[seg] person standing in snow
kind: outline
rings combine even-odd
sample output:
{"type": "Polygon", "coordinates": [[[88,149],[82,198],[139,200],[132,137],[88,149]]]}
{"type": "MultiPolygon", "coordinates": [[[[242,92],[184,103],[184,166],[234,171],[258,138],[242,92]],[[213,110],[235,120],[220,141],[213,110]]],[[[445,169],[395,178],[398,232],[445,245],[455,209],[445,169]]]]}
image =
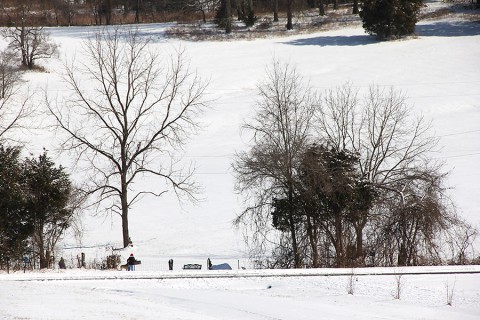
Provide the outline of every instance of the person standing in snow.
{"type": "Polygon", "coordinates": [[[66,265],[63,257],[62,256],[58,264],[60,269],[66,269],[66,265]]]}
{"type": "Polygon", "coordinates": [[[127,260],[127,271],[135,271],[135,264],[136,260],[133,254],[134,253],[131,253],[129,258],[127,260]]]}

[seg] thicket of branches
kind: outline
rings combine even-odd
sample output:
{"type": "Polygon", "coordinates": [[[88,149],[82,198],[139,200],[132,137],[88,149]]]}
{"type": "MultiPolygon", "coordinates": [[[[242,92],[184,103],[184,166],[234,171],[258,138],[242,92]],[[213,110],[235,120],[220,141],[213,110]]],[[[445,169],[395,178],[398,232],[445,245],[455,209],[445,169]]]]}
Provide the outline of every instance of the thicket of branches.
{"type": "Polygon", "coordinates": [[[417,265],[446,262],[466,263],[466,254],[471,258],[472,243],[476,235],[475,229],[457,217],[454,206],[448,197],[443,168],[432,156],[436,149],[437,139],[431,135],[429,123],[421,116],[416,116],[401,93],[372,86],[369,91],[362,95],[349,84],[327,92],[322,97],[306,85],[293,67],[276,62],[267,74],[267,81],[258,86],[259,98],[256,117],[246,122],[244,128],[253,134],[252,149],[238,154],[233,165],[236,176],[237,190],[246,197],[245,209],[234,222],[245,228],[252,255],[261,265],[271,267],[330,267],[417,265]]]}

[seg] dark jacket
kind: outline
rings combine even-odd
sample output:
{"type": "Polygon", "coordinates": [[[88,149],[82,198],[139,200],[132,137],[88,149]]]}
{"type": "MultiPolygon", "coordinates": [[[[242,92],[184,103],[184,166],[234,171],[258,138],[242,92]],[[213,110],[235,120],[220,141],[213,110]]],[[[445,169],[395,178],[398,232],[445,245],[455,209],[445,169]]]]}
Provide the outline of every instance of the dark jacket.
{"type": "Polygon", "coordinates": [[[130,265],[134,265],[136,261],[134,257],[132,256],[130,256],[127,260],[127,264],[130,265]]]}

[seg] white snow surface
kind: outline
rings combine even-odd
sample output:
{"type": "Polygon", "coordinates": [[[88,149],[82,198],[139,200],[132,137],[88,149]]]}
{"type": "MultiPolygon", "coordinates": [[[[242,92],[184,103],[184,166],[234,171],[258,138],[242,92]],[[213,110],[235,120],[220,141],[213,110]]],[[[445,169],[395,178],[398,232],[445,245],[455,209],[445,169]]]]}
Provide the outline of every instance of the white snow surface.
{"type": "Polygon", "coordinates": [[[8,274],[0,274],[0,319],[226,319],[279,319],[394,319],[469,320],[480,319],[480,266],[450,267],[428,267],[341,269],[196,271],[148,272],[141,271],[129,272],[100,271],[77,269],[43,273],[33,272],[8,274]],[[400,282],[400,299],[394,299],[400,282]],[[450,306],[447,297],[447,292],[453,292],[450,306]],[[353,294],[348,295],[351,281],[353,294]]]}
{"type": "MultiPolygon", "coordinates": [[[[133,245],[122,252],[122,260],[132,253],[143,262],[135,272],[76,270],[0,274],[0,319],[403,319],[480,319],[480,275],[475,273],[454,274],[450,272],[480,271],[478,267],[435,267],[427,268],[354,270],[354,295],[347,294],[347,286],[352,270],[251,271],[246,258],[242,235],[232,227],[232,220],[242,211],[241,198],[235,194],[231,165],[235,152],[248,148],[249,140],[239,131],[244,119],[254,114],[257,84],[264,79],[265,70],[274,57],[292,63],[311,85],[321,92],[348,83],[364,91],[372,84],[405,92],[415,111],[423,113],[432,123],[442,148],[436,156],[450,173],[451,194],[461,215],[476,226],[480,226],[480,165],[480,23],[444,19],[423,21],[417,25],[417,37],[399,41],[378,42],[366,34],[360,26],[323,32],[249,41],[185,41],[163,38],[164,24],[138,25],[139,31],[153,39],[151,47],[161,51],[183,48],[189,57],[191,67],[209,81],[208,97],[212,102],[201,118],[205,128],[185,146],[185,159],[194,161],[198,169],[197,180],[203,187],[203,201],[196,205],[180,205],[171,193],[161,198],[146,198],[130,210],[130,228],[133,245]],[[204,263],[208,256],[215,263],[230,263],[234,271],[182,271],[181,266],[187,263],[204,263]],[[404,272],[401,299],[394,299],[397,275],[404,272]],[[453,306],[447,306],[447,286],[454,289],[453,306]],[[172,257],[175,261],[174,271],[168,272],[167,262],[172,257]],[[326,276],[327,271],[338,275],[326,276]]],[[[60,57],[43,63],[48,73],[30,72],[25,75],[31,90],[36,90],[39,101],[43,99],[42,89],[54,95],[64,93],[66,88],[61,76],[63,62],[79,56],[82,40],[92,36],[97,28],[93,27],[48,28],[53,40],[60,45],[60,57]]],[[[75,265],[78,252],[87,252],[87,259],[99,261],[115,247],[121,246],[120,218],[87,213],[84,218],[85,231],[81,243],[67,236],[56,257],[64,256],[69,266],[75,265]]],[[[45,146],[55,157],[55,161],[69,168],[71,159],[54,153],[60,137],[55,132],[40,130],[20,137],[27,141],[26,150],[38,154],[45,146]]],[[[156,180],[144,179],[136,185],[155,186],[156,180]]],[[[47,125],[50,120],[45,113],[37,121],[47,125]]],[[[6,42],[0,38],[0,49],[6,42]]]]}
{"type": "MultiPolygon", "coordinates": [[[[398,90],[406,95],[414,110],[432,121],[433,130],[440,139],[440,152],[433,156],[445,162],[445,170],[450,172],[449,185],[460,215],[476,226],[480,226],[480,185],[478,181],[480,174],[480,62],[480,23],[445,19],[421,21],[417,26],[417,37],[399,41],[379,42],[365,33],[360,26],[310,34],[293,35],[289,37],[260,39],[251,41],[198,41],[192,42],[164,38],[163,31],[170,26],[166,24],[137,25],[141,34],[152,39],[151,48],[167,54],[176,49],[183,48],[190,59],[190,67],[209,81],[208,98],[212,102],[200,119],[204,129],[192,138],[185,147],[184,159],[187,164],[192,160],[197,168],[196,178],[203,188],[202,201],[196,205],[180,204],[171,192],[159,198],[147,197],[132,207],[129,216],[130,234],[134,244],[141,246],[144,254],[172,256],[199,256],[203,259],[210,255],[231,256],[236,259],[244,256],[243,235],[232,227],[232,221],[242,210],[241,196],[235,193],[231,165],[236,152],[247,149],[250,142],[240,128],[245,119],[255,113],[256,85],[265,79],[265,71],[274,58],[286,61],[294,66],[312,86],[321,92],[349,83],[362,91],[373,85],[398,90]]],[[[31,90],[36,90],[39,101],[43,99],[43,90],[47,89],[52,99],[66,92],[65,82],[61,77],[64,62],[74,58],[81,62],[82,40],[93,36],[98,27],[61,27],[48,29],[52,39],[61,46],[59,58],[42,62],[48,73],[32,72],[25,74],[31,90]]],[[[86,212],[84,236],[80,245],[87,246],[121,247],[121,222],[118,216],[105,216],[101,212],[95,217],[86,212]]],[[[22,139],[27,140],[26,150],[38,155],[44,146],[55,156],[61,133],[38,129],[22,139]]],[[[160,181],[153,179],[136,180],[135,186],[156,187],[160,181]]],[[[68,168],[72,160],[65,155],[56,157],[57,162],[68,168]]],[[[65,247],[79,246],[72,238],[66,238],[65,247]]],[[[47,125],[51,122],[45,112],[38,122],[47,125]]],[[[74,174],[73,178],[79,182],[82,177],[74,174]]],[[[429,5],[440,5],[436,2],[429,5]]]]}

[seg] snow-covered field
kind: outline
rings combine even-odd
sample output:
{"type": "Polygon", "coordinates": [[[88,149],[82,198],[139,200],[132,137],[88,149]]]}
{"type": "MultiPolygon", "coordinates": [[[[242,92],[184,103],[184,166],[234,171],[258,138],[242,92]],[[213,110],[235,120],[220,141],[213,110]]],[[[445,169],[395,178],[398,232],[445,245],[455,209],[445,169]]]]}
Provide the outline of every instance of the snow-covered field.
{"type": "MultiPolygon", "coordinates": [[[[480,174],[480,62],[480,23],[449,18],[421,21],[417,27],[417,37],[399,41],[378,42],[366,34],[360,26],[323,32],[249,41],[191,42],[164,38],[163,33],[168,25],[138,25],[140,33],[153,39],[151,47],[162,52],[183,48],[190,59],[191,68],[197,70],[202,77],[209,80],[208,97],[212,102],[201,118],[205,128],[185,146],[185,161],[194,161],[197,167],[197,180],[203,187],[202,202],[194,206],[185,204],[181,207],[171,193],[160,198],[148,197],[131,208],[129,218],[131,239],[142,250],[141,255],[178,256],[201,256],[202,260],[211,255],[230,256],[235,259],[245,256],[242,235],[232,228],[231,222],[242,209],[241,198],[235,193],[231,165],[235,152],[246,149],[248,142],[247,137],[241,135],[240,127],[246,117],[252,116],[256,97],[256,85],[264,79],[265,70],[275,58],[289,62],[320,92],[340,86],[348,82],[362,91],[373,85],[402,91],[416,110],[432,122],[433,128],[440,141],[440,152],[434,156],[445,162],[445,170],[450,172],[449,185],[460,214],[476,226],[480,226],[480,185],[478,181],[480,174]]],[[[60,57],[43,63],[49,73],[34,72],[25,75],[31,90],[37,90],[39,100],[43,99],[42,89],[47,88],[52,98],[65,92],[65,84],[60,75],[63,69],[62,61],[81,58],[82,39],[91,37],[98,28],[65,27],[49,29],[52,39],[60,45],[60,57]]],[[[121,243],[120,218],[101,215],[94,218],[86,213],[83,246],[118,247],[121,243]]],[[[28,138],[27,150],[38,154],[44,146],[54,155],[59,139],[53,132],[43,130],[32,132],[28,138]]],[[[63,156],[56,160],[68,168],[70,161],[63,156]]],[[[136,183],[154,186],[157,181],[146,179],[136,183]]],[[[70,239],[65,245],[69,247],[79,245],[70,239]]],[[[430,6],[445,5],[440,2],[430,2],[430,6]]],[[[42,125],[47,125],[51,120],[43,119],[42,125]]],[[[70,252],[59,253],[68,257],[70,252]]],[[[0,47],[6,44],[0,40],[0,47]]]]}
{"type": "Polygon", "coordinates": [[[181,319],[237,319],[241,320],[272,319],[282,320],[319,319],[392,319],[470,320],[480,319],[480,267],[451,267],[353,269],[221,271],[125,272],[78,270],[41,274],[35,273],[0,275],[0,319],[181,319]],[[451,306],[447,304],[449,293],[452,297],[451,306]],[[399,299],[394,299],[400,287],[399,299]],[[449,272],[478,272],[453,274],[449,272]],[[351,287],[354,294],[347,294],[351,287]],[[430,272],[443,272],[436,275],[430,272]],[[401,273],[409,273],[400,277],[401,273]]]}
{"type": "MultiPolygon", "coordinates": [[[[387,275],[354,275],[354,295],[347,294],[348,275],[336,276],[287,276],[270,271],[251,275],[237,268],[247,266],[241,233],[232,228],[231,222],[241,210],[240,198],[234,193],[230,166],[235,152],[246,148],[248,142],[241,136],[240,127],[245,117],[252,116],[257,83],[263,79],[265,69],[274,57],[290,62],[319,91],[331,89],[348,82],[363,91],[373,84],[403,91],[416,110],[431,119],[442,148],[437,157],[445,162],[445,168],[451,172],[449,182],[460,214],[476,226],[480,226],[480,141],[480,23],[449,19],[421,21],[417,27],[417,37],[401,41],[379,42],[366,35],[360,26],[311,34],[249,41],[191,42],[164,38],[162,34],[167,25],[140,25],[141,32],[153,38],[152,47],[161,50],[182,47],[190,58],[192,67],[210,81],[208,93],[212,103],[201,119],[206,127],[185,146],[185,159],[195,161],[198,168],[198,180],[203,186],[205,200],[197,205],[180,207],[175,198],[168,194],[160,199],[146,198],[131,209],[130,223],[133,251],[143,263],[135,273],[68,270],[45,275],[36,273],[0,275],[0,319],[450,319],[480,319],[480,274],[457,274],[406,275],[401,278],[401,300],[394,299],[396,285],[395,268],[387,275]],[[204,263],[208,256],[216,263],[229,262],[234,270],[229,272],[217,271],[216,275],[235,273],[235,277],[174,279],[163,275],[193,275],[197,273],[177,270],[185,263],[204,263]],[[454,287],[453,306],[447,306],[447,286],[454,287]],[[176,260],[174,273],[166,271],[168,258],[176,260]],[[38,277],[54,278],[58,280],[41,281],[38,277]]],[[[90,37],[96,28],[49,28],[52,39],[60,45],[60,59],[43,63],[49,73],[29,73],[24,76],[41,101],[44,87],[53,95],[66,89],[59,75],[63,60],[78,56],[82,38],[90,37]]],[[[93,248],[65,249],[79,244],[69,237],[57,256],[64,256],[71,266],[79,250],[87,252],[87,259],[100,259],[121,243],[120,218],[85,215],[85,234],[80,245],[93,248]]],[[[38,154],[44,146],[54,154],[58,140],[54,133],[42,129],[23,139],[30,141],[25,148],[38,154]]],[[[68,168],[69,163],[64,155],[56,159],[68,168]]],[[[145,180],[141,182],[152,186],[155,181],[145,180]]],[[[0,38],[0,48],[6,45],[0,38]]]]}

